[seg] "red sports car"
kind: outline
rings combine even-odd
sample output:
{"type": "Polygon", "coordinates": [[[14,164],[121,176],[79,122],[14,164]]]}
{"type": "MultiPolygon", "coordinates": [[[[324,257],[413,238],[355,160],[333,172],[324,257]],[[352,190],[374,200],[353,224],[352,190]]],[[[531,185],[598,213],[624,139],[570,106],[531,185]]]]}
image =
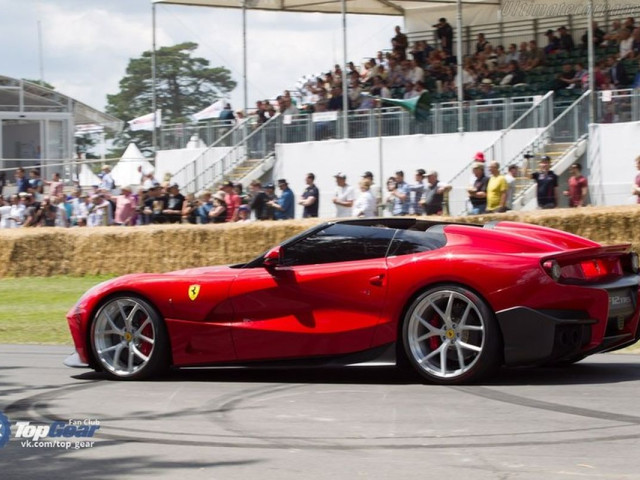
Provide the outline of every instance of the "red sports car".
{"type": "Polygon", "coordinates": [[[326,222],[286,241],[246,264],[188,269],[170,273],[126,275],[95,286],[66,315],[77,351],[66,363],[72,366],[89,366],[115,379],[132,380],[156,376],[172,366],[298,364],[348,365],[384,358],[412,367],[428,381],[444,385],[476,381],[493,373],[499,366],[573,363],[593,353],[620,349],[639,340],[639,289],[638,256],[627,245],[605,246],[572,234],[534,225],[501,221],[480,226],[401,217],[326,222]]]}

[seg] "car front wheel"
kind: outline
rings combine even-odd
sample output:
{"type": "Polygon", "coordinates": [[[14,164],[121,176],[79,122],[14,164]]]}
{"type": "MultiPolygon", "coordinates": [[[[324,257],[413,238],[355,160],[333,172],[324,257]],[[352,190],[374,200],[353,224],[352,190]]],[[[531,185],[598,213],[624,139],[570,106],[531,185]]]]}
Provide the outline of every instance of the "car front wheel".
{"type": "Polygon", "coordinates": [[[431,383],[444,384],[458,384],[476,381],[493,373],[499,365],[501,341],[494,316],[485,302],[472,291],[456,285],[443,285],[424,292],[415,299],[408,309],[403,322],[403,346],[410,364],[420,375],[431,383]]]}
{"type": "Polygon", "coordinates": [[[96,360],[110,378],[125,380],[138,380],[159,374],[167,369],[169,356],[168,337],[164,323],[154,308],[143,299],[132,296],[118,296],[107,301],[98,311],[93,320],[91,331],[91,345],[96,360]]]}

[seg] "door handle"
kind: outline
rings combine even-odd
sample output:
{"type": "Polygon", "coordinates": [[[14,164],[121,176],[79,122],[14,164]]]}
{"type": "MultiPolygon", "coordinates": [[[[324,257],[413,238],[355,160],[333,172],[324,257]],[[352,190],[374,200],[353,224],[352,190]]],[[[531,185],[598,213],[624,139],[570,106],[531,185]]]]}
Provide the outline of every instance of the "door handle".
{"type": "Polygon", "coordinates": [[[384,275],[384,273],[373,276],[369,279],[369,283],[372,285],[377,286],[384,286],[385,273],[384,275]]]}

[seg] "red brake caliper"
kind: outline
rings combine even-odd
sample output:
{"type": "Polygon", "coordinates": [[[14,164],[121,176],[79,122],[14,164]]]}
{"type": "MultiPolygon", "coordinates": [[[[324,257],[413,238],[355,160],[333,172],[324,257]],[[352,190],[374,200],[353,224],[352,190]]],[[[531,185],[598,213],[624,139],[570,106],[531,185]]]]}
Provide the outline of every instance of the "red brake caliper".
{"type": "MultiPolygon", "coordinates": [[[[436,350],[440,345],[441,342],[439,338],[440,337],[434,336],[430,338],[429,339],[429,346],[432,351],[436,350]]],[[[439,323],[439,316],[435,313],[431,319],[430,319],[429,323],[433,326],[437,328],[441,327],[440,326],[439,323]]]]}

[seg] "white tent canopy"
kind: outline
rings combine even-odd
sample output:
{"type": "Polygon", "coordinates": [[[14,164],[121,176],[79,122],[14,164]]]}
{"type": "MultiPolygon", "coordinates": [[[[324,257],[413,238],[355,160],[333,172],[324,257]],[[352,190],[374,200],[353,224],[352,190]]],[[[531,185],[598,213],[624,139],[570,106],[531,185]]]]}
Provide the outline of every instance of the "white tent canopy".
{"type": "Polygon", "coordinates": [[[141,179],[141,173],[147,173],[153,171],[153,167],[151,163],[147,161],[134,142],[130,143],[123,154],[121,158],[113,168],[111,174],[117,186],[140,185],[141,179]]]}
{"type": "Polygon", "coordinates": [[[78,177],[78,182],[81,187],[86,187],[90,186],[99,185],[101,182],[100,178],[94,173],[92,171],[87,163],[83,163],[80,168],[80,171],[78,177]]]}

